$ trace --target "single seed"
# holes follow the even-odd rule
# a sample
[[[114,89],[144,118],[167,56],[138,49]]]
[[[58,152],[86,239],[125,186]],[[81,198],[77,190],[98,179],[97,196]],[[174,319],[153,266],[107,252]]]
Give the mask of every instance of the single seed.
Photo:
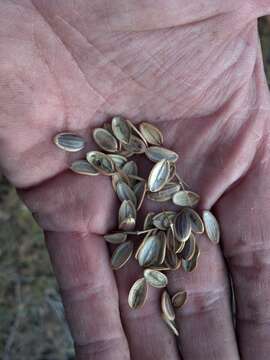
[[[120,116],[115,116],[112,120],[112,130],[114,135],[120,142],[124,144],[128,144],[130,140],[131,134],[131,130],[129,125],[125,119]]]
[[[117,232],[113,233],[104,235],[104,239],[108,242],[114,244],[119,244],[125,242],[127,238],[127,234],[123,232]]]
[[[146,280],[144,278],[140,278],[134,283],[129,292],[128,301],[129,306],[133,309],[137,309],[143,306],[146,300],[148,287],[147,284]]]
[[[209,211],[208,210],[204,210],[203,213],[203,219],[205,227],[205,230],[208,237],[213,243],[218,244],[220,239],[220,231],[218,222],[214,215]]]
[[[180,308],[186,303],[187,299],[187,292],[184,290],[179,290],[172,298],[172,303],[174,307],[178,309]]]
[[[155,126],[149,123],[145,122],[144,122],[140,124],[139,129],[143,136],[149,144],[156,145],[161,145],[163,142],[163,136],[160,130]]]
[[[168,320],[173,321],[175,318],[175,312],[172,304],[171,299],[167,291],[165,291],[167,290],[163,291],[161,298],[161,309],[163,314],[165,315]]]
[[[133,203],[136,208],[137,204],[137,199],[135,194],[131,188],[124,182],[120,180],[120,181],[117,182],[116,188],[116,192],[119,199],[122,203],[125,200],[129,200]]]
[[[112,256],[111,261],[112,268],[115,270],[119,269],[125,265],[132,255],[134,246],[132,241],[127,241],[118,246],[115,250]]]
[[[175,205],[177,205],[185,207],[193,207],[197,205],[199,201],[200,198],[199,195],[193,192],[189,191],[182,190],[180,191],[175,193],[173,196],[172,200]]]
[[[63,150],[70,152],[75,152],[79,151],[83,149],[85,145],[85,143],[84,139],[79,136],[78,135],[66,132],[64,132],[56,135],[53,139],[54,142],[56,146]]]
[[[170,172],[170,165],[169,161],[165,160],[161,160],[155,164],[150,173],[148,179],[148,185],[149,191],[154,192],[156,192],[162,189],[166,183],[167,183]]]
[[[95,176],[99,175],[99,174],[98,170],[91,165],[88,161],[84,160],[78,160],[73,162],[70,168],[73,172],[84,175]]]
[[[187,213],[183,211],[181,212],[175,216],[174,221],[174,223],[175,235],[178,241],[186,241],[189,237],[191,233],[191,221]]]
[[[175,336],[179,336],[179,333],[176,327],[176,326],[175,322],[168,319],[165,314],[162,314],[161,316],[164,321],[170,329],[171,329]]]
[[[91,151],[87,153],[86,157],[88,162],[102,174],[105,175],[112,175],[114,172],[114,164],[111,158],[105,154],[101,152],[97,151]]]
[[[115,137],[108,131],[103,128],[95,128],[93,132],[93,136],[94,140],[99,147],[103,150],[107,151],[108,152],[116,152],[118,149],[118,143]]]
[[[158,162],[162,160],[167,160],[171,162],[176,162],[178,159],[178,154],[168,149],[162,147],[152,146],[148,148],[147,148],[145,152],[145,154],[149,160],[153,161],[154,162]]]
[[[159,271],[151,269],[145,269],[144,272],[144,277],[149,285],[150,285],[157,288],[163,288],[167,286],[168,282],[167,276]]]

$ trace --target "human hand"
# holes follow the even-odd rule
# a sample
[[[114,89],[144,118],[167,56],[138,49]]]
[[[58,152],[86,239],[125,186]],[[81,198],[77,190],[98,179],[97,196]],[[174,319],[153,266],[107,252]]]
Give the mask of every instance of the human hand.
[[[270,328],[269,254],[268,235],[269,230],[268,193],[269,161],[267,152],[269,144],[269,127],[267,120],[269,109],[268,91],[264,78],[256,27],[256,18],[270,9],[266,1],[186,1],[146,1],[142,4],[137,1],[45,1],[13,0],[0,3],[1,24],[0,29],[1,62],[0,71],[0,163],[4,173],[17,188],[45,232],[46,241],[63,299],[67,318],[75,341],[78,359],[118,360],[179,359],[178,343],[185,360],[233,360],[268,359],[270,347],[268,339]],[[142,275],[134,262],[114,274],[110,268],[108,250],[101,236],[114,226],[117,201],[113,196],[108,178],[79,176],[67,170],[72,161],[85,154],[66,154],[55,147],[52,141],[54,134],[65,130],[77,132],[88,138],[92,130],[113,114],[121,113],[134,121],[149,120],[162,129],[168,147],[180,154],[179,172],[193,190],[202,194],[201,208],[213,208],[221,224],[222,236],[221,247],[214,247],[203,236],[199,241],[201,256],[197,270],[193,273],[172,272],[169,276],[169,290],[172,294],[181,287],[188,291],[188,303],[176,315],[181,337],[176,340],[160,319],[158,290],[151,289],[147,303],[140,311],[127,309],[127,296],[131,283]],[[237,302],[236,331],[232,322],[228,273],[232,274]],[[89,138],[88,149],[93,149],[94,145]]]

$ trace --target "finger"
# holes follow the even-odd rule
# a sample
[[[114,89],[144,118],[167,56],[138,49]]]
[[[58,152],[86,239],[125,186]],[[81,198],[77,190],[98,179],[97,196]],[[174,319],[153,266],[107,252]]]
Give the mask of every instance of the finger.
[[[232,318],[230,304],[229,284],[224,263],[218,246],[214,246],[207,240],[205,236],[198,237],[198,243],[201,253],[199,257],[198,266],[192,273],[186,273],[181,269],[170,274],[169,279],[169,289],[171,296],[180,289],[186,289],[188,296],[187,303],[180,309],[176,311],[176,321],[180,335],[180,344],[182,355],[185,360],[210,360],[214,359],[225,360],[239,360],[239,356],[232,322]]]
[[[51,231],[45,232],[47,245],[58,282],[64,305],[67,319],[75,342],[78,360],[91,358],[96,360],[111,359],[130,359],[127,341],[121,324],[118,301],[118,294],[114,277],[109,264],[107,249],[102,237],[87,230],[89,224],[95,219],[97,228],[103,225],[98,224],[99,214],[99,204],[95,202],[95,197],[89,192],[91,180],[81,177],[77,177],[72,174],[63,174],[36,188],[22,193],[27,204],[35,211],[40,224]],[[96,209],[95,215],[89,218],[93,205]],[[98,196],[99,187],[97,186],[94,194]],[[106,191],[103,187],[103,195],[106,196]],[[102,219],[107,218],[104,213]],[[109,197],[107,203],[111,203]],[[83,192],[83,197],[79,196]],[[104,212],[104,207],[100,210]]]
[[[139,309],[130,309],[127,301],[130,288],[137,279],[143,276],[142,270],[134,260],[124,268],[116,271],[116,280],[118,285],[120,301],[120,308],[121,316],[126,335],[128,339],[129,346],[132,359],[137,360],[167,359],[174,360],[179,359],[179,355],[174,336],[167,327],[161,318],[160,303],[160,293],[159,289],[149,287],[147,299],[143,307]]]
[[[269,339],[270,329],[270,253],[269,239],[270,225],[268,182],[270,169],[269,162],[257,158],[252,169],[244,179],[226,195],[221,199],[217,208],[217,213],[221,223],[223,238],[222,243],[234,284],[236,303],[236,324],[239,347],[242,358],[248,360],[256,358],[262,360],[269,359],[270,347]]]

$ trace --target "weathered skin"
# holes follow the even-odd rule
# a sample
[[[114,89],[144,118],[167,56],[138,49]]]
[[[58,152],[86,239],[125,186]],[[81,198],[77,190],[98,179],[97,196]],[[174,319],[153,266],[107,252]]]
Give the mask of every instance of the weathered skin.
[[[68,171],[69,163],[85,154],[66,154],[54,146],[51,140],[56,133],[62,131],[76,131],[88,138],[91,130],[113,114],[120,113],[137,122],[146,119],[158,125],[164,133],[166,145],[180,154],[179,171],[191,188],[202,195],[201,208],[213,208],[220,220],[222,231],[221,247],[216,247],[204,238],[200,239],[201,255],[198,271],[187,275],[178,270],[170,275],[170,292],[186,287],[190,300],[177,315],[183,359],[188,360],[238,360],[269,359],[270,347],[270,223],[269,96],[264,76],[256,25],[256,18],[270,11],[269,0],[165,0],[115,0],[111,1],[101,0],[0,0],[0,162],[2,171],[17,188],[45,232],[47,245],[59,284],[76,346],[78,360],[126,360],[179,359],[176,341],[160,319],[158,290],[151,289],[148,301],[142,310],[128,311],[127,293],[134,280],[142,274],[134,263],[114,274],[110,269],[108,251],[101,235],[113,227],[116,219],[112,214],[119,205],[112,193],[109,178],[79,176]],[[235,332],[231,320],[228,285],[228,270],[234,281],[238,312]]]

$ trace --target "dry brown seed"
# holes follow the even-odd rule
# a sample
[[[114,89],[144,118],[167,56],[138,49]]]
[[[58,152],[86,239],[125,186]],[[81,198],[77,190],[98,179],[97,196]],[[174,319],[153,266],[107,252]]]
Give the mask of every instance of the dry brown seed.
[[[164,290],[161,297],[161,306],[162,312],[166,317],[168,320],[173,321],[175,318],[175,312],[172,304],[171,299],[167,291],[165,290]]]
[[[199,214],[194,210],[190,208],[185,208],[184,211],[186,211],[190,217],[192,230],[194,233],[201,234],[204,232],[204,225],[202,220]]]
[[[108,131],[103,128],[95,128],[93,132],[93,138],[97,145],[102,149],[108,152],[116,152],[118,149],[118,143],[115,137]]]
[[[156,192],[162,189],[167,182],[168,180],[170,169],[170,165],[168,161],[166,160],[161,160],[154,165],[149,175],[148,180],[148,187],[149,191],[154,192]]]
[[[175,193],[173,196],[172,200],[175,205],[186,207],[193,207],[197,205],[199,201],[200,197],[199,195],[193,192],[184,190],[182,190],[180,191]]]
[[[137,205],[138,203],[137,210],[139,210],[140,209],[143,203],[145,197],[146,191],[146,182],[144,181],[140,181],[135,185],[133,189],[137,199]]]
[[[127,237],[127,234],[123,232],[117,232],[113,233],[104,235],[104,239],[108,242],[114,244],[120,244],[126,241]]]
[[[161,147],[155,146],[151,146],[146,149],[145,154],[149,160],[153,161],[154,162],[158,162],[162,160],[167,160],[171,162],[176,162],[178,159],[178,154],[177,154],[171,150]]]
[[[140,278],[134,283],[129,292],[128,299],[128,303],[130,307],[130,308],[135,309],[139,308],[143,306],[146,300],[148,287],[147,284],[146,280],[144,278]]]
[[[172,182],[169,182],[164,185],[164,187],[159,191],[154,193],[150,192],[147,195],[148,198],[154,201],[160,202],[164,202],[169,200],[172,198],[173,194],[179,191],[180,189],[180,185]]]
[[[187,292],[184,290],[179,290],[172,298],[172,303],[174,307],[178,309],[180,308],[186,303],[187,299]]]
[[[119,224],[118,228],[121,230],[126,231],[131,231],[135,229],[136,223],[136,219],[131,217],[126,217],[128,218],[123,219]]]
[[[216,244],[219,243],[220,237],[220,230],[218,222],[216,218],[210,211],[206,210],[204,210],[203,213],[203,219],[205,227],[205,230],[208,237],[212,242]]]
[[[164,211],[159,213],[154,216],[152,221],[154,226],[161,230],[167,230],[173,222],[176,215],[177,214],[173,211]]]
[[[131,188],[124,182],[120,180],[120,181],[117,182],[116,188],[116,192],[118,197],[121,202],[125,200],[129,200],[133,203],[136,208],[137,204],[137,200],[136,196]]]
[[[129,125],[125,119],[120,116],[115,116],[112,120],[112,130],[114,135],[121,143],[125,144],[129,143],[131,135],[131,129]]]
[[[124,150],[126,150],[135,154],[140,154],[144,153],[146,149],[146,145],[145,144],[139,137],[132,135],[131,135],[129,143],[123,145]]]
[[[117,154],[108,154],[108,155],[113,161],[115,165],[115,167],[121,169],[126,162],[128,161],[127,158],[121,155]]]
[[[146,216],[144,222],[143,229],[145,230],[149,229],[153,227],[153,221],[152,221],[155,214],[154,212],[149,212]]]
[[[182,211],[176,215],[174,219],[174,221],[175,235],[178,241],[186,241],[189,237],[191,233],[191,221],[189,217],[186,212]]]
[[[128,200],[124,200],[121,205],[119,209],[119,214],[118,218],[119,224],[123,222],[122,221],[128,218],[132,218],[136,219],[137,212],[135,207],[132,201]]]
[[[140,124],[139,129],[143,136],[149,144],[156,145],[161,145],[163,142],[163,135],[161,131],[155,126],[149,123],[145,122],[144,122]]]
[[[195,252],[193,256],[190,260],[182,260],[182,267],[185,272],[190,272],[194,271],[197,267],[199,255],[200,255],[200,251],[196,243]]]
[[[114,172],[114,164],[111,158],[105,154],[101,152],[97,151],[91,151],[87,153],[86,157],[88,162],[101,173],[105,175],[112,175]]]
[[[174,321],[172,321],[168,320],[166,316],[163,313],[161,316],[164,321],[167,325],[172,331],[175,334],[173,335],[179,336],[179,333],[176,327],[176,325]]]
[[[99,173],[88,161],[84,160],[78,160],[73,162],[70,168],[73,172],[84,175],[88,175],[93,176],[99,175]]]
[[[167,286],[168,282],[167,276],[159,271],[151,269],[145,269],[144,272],[144,278],[146,279],[147,283],[154,287],[159,288],[163,288]]]
[[[166,253],[165,259],[163,264],[170,268],[170,270],[178,270],[180,268],[181,264],[181,260],[177,257],[176,253],[171,250],[172,249],[167,248]]]
[[[120,268],[125,265],[132,255],[134,246],[132,241],[127,241],[118,246],[114,251],[111,260],[111,264],[113,269],[116,270]]]
[[[83,149],[85,145],[85,143],[84,139],[79,136],[75,134],[66,132],[62,132],[62,133],[57,134],[53,139],[54,144],[59,148],[66,151],[71,152],[75,152],[79,151]]]
[[[195,236],[191,233],[189,238],[188,239],[185,243],[185,245],[181,251],[182,252],[179,252],[181,258],[185,260],[191,260],[193,257],[195,253],[196,249],[196,241]]]
[[[163,236],[161,231],[155,235],[152,235],[143,240],[143,243],[138,253],[138,261],[140,265],[144,267],[154,265],[159,265],[164,261],[166,249],[166,241],[163,233]]]

